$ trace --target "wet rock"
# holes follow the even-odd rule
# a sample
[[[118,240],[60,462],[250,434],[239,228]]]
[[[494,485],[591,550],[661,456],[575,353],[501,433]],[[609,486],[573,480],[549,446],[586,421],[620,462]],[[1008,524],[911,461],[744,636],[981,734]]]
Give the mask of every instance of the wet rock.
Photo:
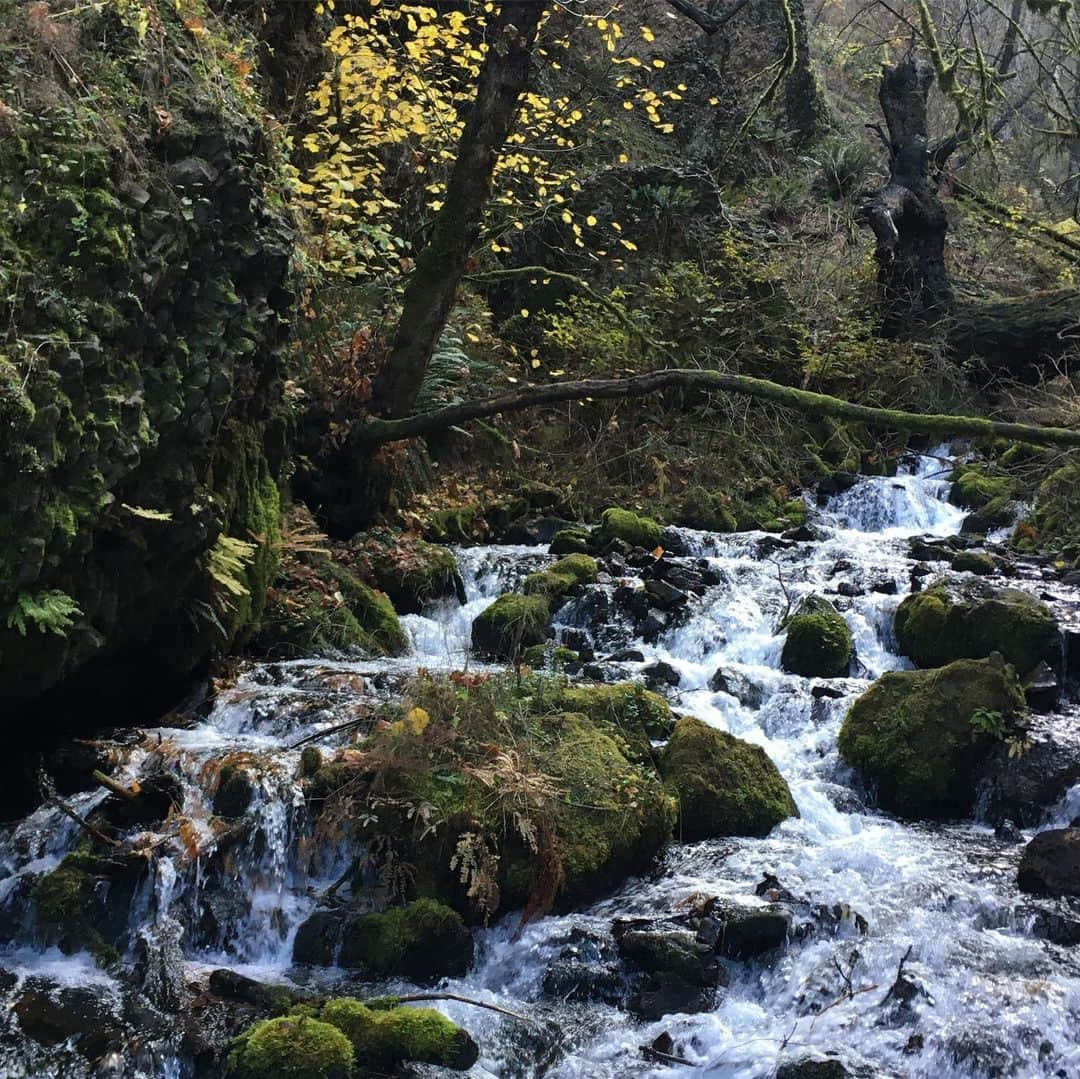
[[[991,556],[982,552],[964,551],[956,554],[952,562],[952,568],[958,572],[968,572],[980,576],[992,575],[996,570],[996,564]]]
[[[639,625],[639,631],[644,640],[648,642],[654,641],[668,626],[668,617],[664,612],[654,608],[649,608],[644,618]]]
[[[709,681],[708,686],[714,692],[722,692],[734,697],[745,707],[752,710],[760,708],[764,700],[764,689],[743,673],[735,670],[725,670],[721,668],[714,672]]]
[[[500,542],[509,544],[539,545],[552,543],[555,537],[577,528],[574,523],[563,518],[547,516],[514,523],[500,536]],[[578,553],[572,551],[564,553]]]
[[[375,975],[405,977],[415,981],[430,981],[439,977],[464,975],[472,964],[473,944],[471,934],[458,913],[432,899],[420,899],[401,907],[395,907],[380,913],[369,913],[347,921],[343,929],[339,964],[348,969],[359,969]]]
[[[778,536],[768,535],[760,539],[756,546],[756,555],[758,559],[767,559],[778,552],[790,550],[798,545],[794,540],[784,539]]]
[[[620,929],[616,927],[616,934],[619,956],[652,975],[669,974],[688,984],[701,987],[713,987],[727,984],[726,973],[712,946],[703,942],[693,933],[686,930]]]
[[[590,532],[587,528],[575,526],[556,532],[551,539],[549,549],[552,555],[560,556],[581,553],[589,553],[591,548],[591,539]]]
[[[340,911],[314,911],[298,928],[294,941],[292,957],[294,963],[318,966],[329,966],[335,963],[341,939],[344,918]]]
[[[943,541],[929,541],[918,536],[910,541],[908,551],[908,556],[918,562],[952,561],[955,552]]]
[[[1025,708],[1016,673],[997,656],[987,660],[961,660],[933,671],[891,671],[883,675],[853,703],[840,730],[838,744],[842,758],[875,786],[880,807],[906,818],[938,818],[966,813],[973,805],[978,769],[1001,743],[971,723],[975,713],[996,714],[1005,729]]]
[[[135,956],[137,976],[148,1001],[160,1010],[169,1012],[178,1011],[184,1000],[184,958],[180,943],[184,933],[184,927],[173,918],[166,916],[155,923],[142,928],[136,938]]]
[[[1003,842],[1013,844],[1018,843],[1023,841],[1023,835],[1021,831],[1013,821],[1006,819],[997,825],[994,832],[995,838]]]
[[[698,719],[688,716],[679,720],[659,762],[660,773],[666,785],[677,793],[681,810],[676,834],[687,840],[736,835],[765,836],[784,819],[799,814],[786,782],[764,750],[711,727]]]
[[[860,597],[865,594],[865,589],[860,585],[853,582],[842,582],[838,585],[836,590],[839,595],[850,598]]]
[[[610,941],[576,927],[556,958],[546,968],[541,982],[545,994],[563,1001],[593,1001],[616,1005],[622,1002],[626,990],[624,977],[617,963],[617,951]]]
[[[540,595],[525,596],[506,593],[480,613],[473,622],[471,639],[473,651],[480,655],[513,660],[526,648],[545,642],[551,620],[551,610],[548,598]]]
[[[782,946],[787,942],[791,922],[791,913],[775,903],[752,906],[717,897],[710,902],[705,909],[697,930],[697,940],[717,950],[718,954],[733,960],[749,960]]]
[[[1056,710],[1060,702],[1062,687],[1056,674],[1043,659],[1024,681],[1025,698],[1030,708],[1038,712],[1052,712]]]
[[[42,979],[29,979],[16,1001],[13,1010],[21,1030],[27,1037],[44,1046],[54,1046],[72,1039],[79,1052],[90,1060],[103,1055],[110,1046],[118,1044],[122,1036],[122,1028],[110,1004],[109,997],[98,987],[58,987]]]
[[[891,595],[897,594],[898,588],[896,581],[891,578],[879,578],[874,580],[870,584],[870,591],[878,594]]]
[[[693,1014],[710,1011],[715,1007],[716,989],[694,985],[666,971],[657,974],[645,976],[632,992],[628,1002],[629,1009],[644,1020],[655,1021],[672,1014]]]
[[[829,699],[836,700],[841,699],[846,695],[842,688],[825,684],[815,684],[811,689],[811,695],[815,700],[822,699]]]
[[[631,648],[626,648],[603,657],[605,662],[643,662],[645,658],[644,653],[637,649]]]
[[[774,1079],[854,1079],[854,1073],[850,1072],[839,1060],[816,1057],[803,1057],[796,1060],[782,1063],[777,1069]]]
[[[1022,855],[1018,873],[1018,883],[1021,890],[1033,893],[1054,896],[1080,896],[1080,828],[1051,829],[1040,833],[1029,842]]]
[[[208,986],[211,993],[224,999],[237,1001],[257,1007],[267,1009],[288,1005],[299,996],[295,991],[279,986],[265,984],[228,968],[220,968],[211,972],[208,981]]]
[[[846,674],[854,652],[853,642],[848,625],[832,604],[822,597],[813,595],[805,598],[786,623],[787,632],[780,661],[785,671],[807,677],[834,677]]]
[[[998,651],[1022,674],[1029,672],[1043,659],[1055,668],[1061,665],[1062,639],[1056,620],[1047,606],[1026,592],[1009,588],[996,588],[982,582],[970,581],[961,583],[937,582],[930,588],[903,600],[896,611],[894,628],[901,651],[922,668],[941,666],[960,658],[981,658]]]
[[[1027,911],[1022,910],[1017,913],[1021,916],[1027,915],[1030,919],[1030,931],[1033,936],[1061,946],[1073,947],[1080,944],[1080,909],[1053,909],[1035,908]]]
[[[817,489],[817,501],[819,505],[824,505],[829,498],[852,488],[859,481],[859,476],[855,473],[844,471],[837,471],[819,481]]]
[[[102,804],[98,812],[113,826],[122,829],[152,825],[164,820],[173,806],[182,807],[184,798],[183,786],[179,777],[173,773],[161,771],[139,778],[139,791],[134,798],[125,798],[112,793]]]
[[[645,584],[645,590],[655,605],[665,611],[669,611],[686,604],[688,596],[685,592],[666,581],[655,579],[648,579]]]
[[[227,764],[220,769],[218,786],[213,799],[212,810],[216,816],[233,819],[242,817],[249,807],[254,796],[254,778],[245,768]]]
[[[673,688],[680,684],[681,678],[677,670],[669,663],[662,661],[658,661],[644,668],[641,673],[650,689],[655,689],[666,686]]]

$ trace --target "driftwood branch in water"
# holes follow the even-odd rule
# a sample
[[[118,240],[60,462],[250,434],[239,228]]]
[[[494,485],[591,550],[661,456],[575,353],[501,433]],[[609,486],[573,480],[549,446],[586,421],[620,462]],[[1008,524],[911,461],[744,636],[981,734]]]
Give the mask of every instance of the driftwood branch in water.
[[[1001,437],[1039,445],[1080,446],[1080,429],[1038,426],[969,416],[916,413],[853,403],[839,398],[754,377],[723,372],[673,368],[617,379],[592,379],[529,387],[520,391],[445,407],[432,412],[396,420],[371,419],[356,425],[350,435],[353,446],[374,445],[433,434],[472,420],[573,400],[617,399],[643,396],[674,388],[733,393],[773,402],[811,415],[849,419],[880,427],[947,436],[965,435]]]

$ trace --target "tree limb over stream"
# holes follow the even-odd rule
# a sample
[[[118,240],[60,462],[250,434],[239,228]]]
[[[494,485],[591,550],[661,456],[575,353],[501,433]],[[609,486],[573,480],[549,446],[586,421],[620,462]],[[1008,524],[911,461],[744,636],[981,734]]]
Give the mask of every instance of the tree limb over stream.
[[[472,420],[574,400],[618,399],[643,396],[674,388],[730,393],[773,402],[812,415],[849,419],[880,427],[945,436],[965,435],[1001,437],[1039,445],[1080,446],[1080,429],[1040,426],[969,416],[941,414],[923,414],[859,404],[824,394],[745,375],[705,370],[670,368],[619,379],[590,379],[530,387],[515,392],[449,406],[431,412],[393,420],[372,418],[355,426],[350,435],[350,443],[356,448],[433,434]]]

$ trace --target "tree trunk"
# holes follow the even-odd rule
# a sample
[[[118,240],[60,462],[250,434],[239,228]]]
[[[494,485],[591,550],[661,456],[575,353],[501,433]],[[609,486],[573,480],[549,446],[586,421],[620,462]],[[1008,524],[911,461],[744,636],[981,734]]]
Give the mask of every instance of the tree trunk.
[[[878,95],[888,130],[889,182],[860,208],[857,218],[872,229],[877,240],[878,277],[883,299],[882,331],[887,337],[919,336],[948,316],[952,306],[952,294],[944,260],[947,225],[946,211],[938,195],[938,173],[951,151],[951,139],[931,155],[928,136],[927,98],[934,79],[933,67],[912,54],[895,66],[885,67]]]
[[[404,294],[403,308],[391,354],[375,381],[374,394],[377,408],[384,415],[400,418],[412,410],[432,355],[453,304],[472,249],[479,233],[483,212],[490,197],[494,167],[517,114],[519,98],[530,78],[532,49],[547,0],[520,0],[502,3],[488,33],[489,48],[481,68],[476,97],[463,132],[442,208],[437,212],[430,241],[420,253]]]

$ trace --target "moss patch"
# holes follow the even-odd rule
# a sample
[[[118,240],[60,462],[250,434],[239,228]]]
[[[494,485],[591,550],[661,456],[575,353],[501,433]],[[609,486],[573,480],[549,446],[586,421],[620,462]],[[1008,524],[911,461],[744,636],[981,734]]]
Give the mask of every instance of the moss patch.
[[[1056,621],[1048,606],[1026,593],[1015,589],[995,589],[973,584],[954,587],[940,581],[924,591],[906,597],[898,607],[894,621],[894,629],[901,652],[923,668],[940,666],[961,658],[983,658],[998,651],[1023,674],[1033,669],[1041,659],[1051,658],[1059,634]]]
[[[653,757],[651,741],[668,739],[675,722],[674,715],[664,698],[635,682],[610,685],[568,685],[553,696],[558,708],[584,715],[612,738],[630,760],[641,762],[651,761]]]
[[[474,619],[472,627],[472,649],[481,655],[505,659],[516,659],[529,647],[542,644],[546,638],[551,619],[551,605],[548,596],[538,594],[523,596],[509,593],[501,596]]]
[[[693,717],[683,717],[677,724],[674,732],[660,759],[660,772],[669,789],[675,794],[679,805],[678,834],[688,840],[728,836],[764,836],[783,820],[799,814],[787,784],[764,750],[713,728]]]
[[[235,1041],[228,1057],[228,1074],[244,1079],[347,1079],[352,1073],[355,1056],[351,1041],[335,1025],[306,1016],[285,1016],[256,1023]]]
[[[810,596],[803,600],[796,612],[787,622],[787,635],[782,651],[781,662],[784,670],[806,677],[836,677],[846,674],[853,655],[853,640],[845,620],[827,600],[818,596]]]
[[[1024,711],[1023,693],[1012,667],[994,661],[963,659],[934,671],[886,672],[851,706],[839,734],[840,754],[874,786],[881,807],[906,818],[940,818],[958,815],[970,810],[974,797],[973,773],[995,745],[995,739],[977,729],[971,718],[979,710],[998,712],[1006,723]]]
[[[536,595],[545,596],[554,601],[561,598],[577,585],[592,583],[596,580],[598,571],[595,559],[586,554],[578,553],[565,556],[549,567],[529,575],[524,582],[523,590],[526,595]]]
[[[602,543],[617,539],[635,547],[652,550],[661,544],[662,528],[655,520],[635,514],[630,511],[616,508],[607,508],[602,515],[598,535]]]
[[[384,912],[364,915],[346,927],[342,943],[341,966],[359,968],[381,976],[397,975],[417,979],[463,975],[471,964],[473,952],[472,939],[460,916],[454,911],[434,900],[420,899],[405,906],[392,908]]]

